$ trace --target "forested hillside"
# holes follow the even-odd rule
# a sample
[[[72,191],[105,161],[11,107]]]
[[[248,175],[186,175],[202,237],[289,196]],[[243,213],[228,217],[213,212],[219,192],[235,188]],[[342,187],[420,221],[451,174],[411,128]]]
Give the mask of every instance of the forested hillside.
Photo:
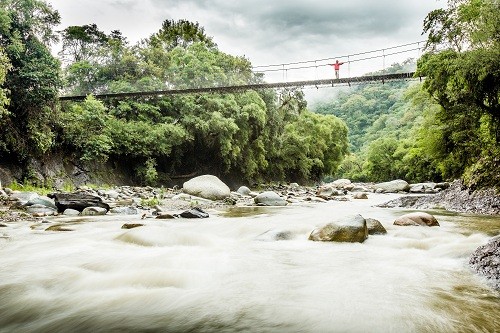
[[[211,173],[243,181],[278,180],[312,181],[334,172],[347,151],[347,129],[344,123],[335,117],[318,115],[307,110],[301,90],[265,91],[250,91],[232,94],[196,94],[172,97],[143,97],[98,101],[91,95],[103,92],[122,92],[253,83],[262,82],[262,77],[253,73],[248,59],[223,53],[197,22],[166,20],[157,32],[132,46],[119,31],[103,32],[94,24],[71,26],[56,34],[53,28],[61,18],[46,2],[37,0],[2,0],[0,11],[1,52],[0,56],[2,89],[0,96],[0,121],[2,128],[0,135],[0,160],[20,165],[24,171],[23,177],[30,181],[30,162],[61,152],[84,169],[93,164],[108,162],[127,166],[142,183],[159,184],[177,175]],[[67,102],[59,104],[57,97],[60,92],[67,94],[89,94],[85,102]],[[63,44],[58,60],[49,51],[50,42],[59,37]]]
[[[430,180],[437,181],[461,178],[472,188],[491,186],[500,188],[500,114],[499,97],[500,75],[500,6],[499,2],[481,1],[450,0],[448,9],[440,9],[429,13],[424,23],[424,32],[429,33],[427,51],[418,62],[417,76],[425,77],[424,83],[388,83],[376,86],[362,85],[350,89],[331,100],[317,105],[314,111],[323,114],[334,114],[348,124],[351,155],[344,160],[336,176],[365,181],[379,181],[401,178],[415,182]],[[395,65],[389,70],[396,70],[400,65]]]
[[[302,90],[263,90],[221,94],[201,94],[97,100],[91,95],[96,93],[189,88],[264,82],[264,77],[253,72],[249,59],[224,53],[197,22],[165,20],[157,32],[132,45],[120,31],[103,32],[94,24],[71,26],[57,32],[53,28],[61,21],[58,13],[44,0],[0,0],[0,164],[10,164],[22,171],[18,180],[50,182],[36,177],[32,171],[34,161],[43,161],[58,153],[83,170],[102,163],[126,166],[134,176],[134,180],[146,184],[161,184],[174,177],[190,174],[210,173],[246,182],[266,180],[315,181],[329,177],[345,177],[362,181],[380,181],[402,178],[412,182],[450,180],[462,177],[470,187],[500,186],[500,116],[499,97],[500,75],[500,5],[498,1],[480,0],[448,0],[448,8],[431,11],[423,23],[423,32],[429,35],[425,53],[417,62],[417,75],[425,80],[358,85],[341,92],[334,98],[318,104],[313,111],[309,111]],[[58,102],[60,94],[88,94],[84,102]],[[389,67],[388,72],[406,71],[415,67],[414,61],[409,60]],[[49,49],[57,39],[63,47],[57,58]]]

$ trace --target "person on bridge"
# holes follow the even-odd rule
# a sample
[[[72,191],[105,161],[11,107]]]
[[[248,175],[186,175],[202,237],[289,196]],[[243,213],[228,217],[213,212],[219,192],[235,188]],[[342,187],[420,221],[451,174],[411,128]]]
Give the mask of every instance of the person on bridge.
[[[340,66],[344,64],[344,62],[339,62],[337,59],[336,62],[332,64],[329,65],[333,66],[335,71],[335,75],[336,79],[339,79],[339,72]]]

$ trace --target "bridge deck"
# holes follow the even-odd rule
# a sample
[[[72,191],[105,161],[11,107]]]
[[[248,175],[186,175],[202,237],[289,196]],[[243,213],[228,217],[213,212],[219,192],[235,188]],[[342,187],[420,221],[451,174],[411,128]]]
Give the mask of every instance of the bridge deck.
[[[202,93],[228,93],[249,90],[266,89],[292,87],[317,86],[345,84],[354,83],[379,81],[383,82],[388,81],[414,78],[414,72],[407,73],[372,75],[334,79],[329,79],[302,81],[298,81],[274,83],[267,83],[231,86],[209,87],[182,89],[178,89],[151,91],[97,94],[93,96],[98,99],[135,97],[146,96],[171,95],[185,94]],[[71,100],[76,101],[85,99],[87,95],[75,95],[73,96],[60,96],[60,100]]]

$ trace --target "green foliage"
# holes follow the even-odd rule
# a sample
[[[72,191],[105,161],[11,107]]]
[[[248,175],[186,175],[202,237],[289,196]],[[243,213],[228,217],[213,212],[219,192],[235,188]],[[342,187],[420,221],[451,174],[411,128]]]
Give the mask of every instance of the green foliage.
[[[60,85],[60,62],[51,55],[48,44],[56,39],[51,27],[59,23],[59,14],[43,1],[33,0],[2,0],[0,8],[0,46],[7,56],[11,69],[6,75],[2,93],[9,92],[10,103],[7,108],[8,114],[4,112],[0,119],[2,128],[0,135],[0,150],[15,156],[22,161],[27,159],[31,155],[43,154],[52,146],[54,135],[51,131],[52,125],[52,111],[55,107],[56,99]],[[6,61],[2,59],[2,67],[6,69]],[[5,106],[5,98],[2,96],[2,105]]]
[[[200,42],[211,48],[216,46],[211,37],[207,36],[204,31],[204,28],[200,26],[198,22],[194,23],[186,20],[181,20],[177,21],[171,20],[165,20],[162,25],[161,29],[150,38],[150,43],[154,46],[160,46],[168,50],[171,50],[177,47],[185,48],[194,43]]]
[[[425,54],[418,64],[418,73],[427,77],[424,87],[438,102],[442,107],[435,118],[440,127],[442,135],[434,139],[440,148],[439,162],[441,171],[445,177],[458,177],[464,175],[466,182],[475,187],[494,184],[500,186],[500,176],[497,171],[499,166],[497,148],[500,141],[500,107],[499,103],[500,91],[500,47],[500,4],[494,1],[478,0],[449,1],[449,8],[441,13],[442,17],[438,20],[430,13],[427,28],[436,38],[430,38],[428,45],[431,52]],[[459,42],[450,43],[453,38],[459,38]],[[440,47],[445,47],[440,52],[435,51]],[[447,26],[442,25],[443,20],[448,22]]]
[[[113,147],[113,143],[108,135],[107,124],[108,117],[106,113],[106,107],[92,96],[88,96],[86,100],[82,103],[74,103],[69,106],[68,110],[62,113],[60,119],[63,132],[63,143],[74,148],[80,153],[82,161],[106,161]]]
[[[317,114],[307,111],[303,111],[297,120],[286,125],[282,136],[278,141],[280,145],[278,164],[282,169],[284,173],[293,175],[293,179],[320,179],[323,174],[333,174],[339,165],[347,151],[347,128],[344,123],[334,116],[326,116]]]
[[[161,204],[161,201],[157,198],[152,198],[150,199],[141,199],[141,201],[140,205],[144,207],[154,207]]]
[[[34,192],[40,195],[46,196],[47,194],[52,193],[54,192],[53,188],[49,187],[42,187],[34,185],[31,183],[27,181],[26,181],[22,184],[20,184],[16,182],[13,182],[6,186],[8,188],[15,191]]]
[[[403,101],[404,103],[404,94],[409,85],[407,82],[390,82],[383,84],[365,84],[357,86],[348,90],[341,91],[338,95],[331,99],[321,103],[315,106],[314,111],[321,114],[332,114],[345,121],[349,129],[349,136],[350,150],[355,153],[359,152],[365,146],[377,139],[380,135],[380,129],[386,129],[385,133],[397,131],[403,131],[411,126],[411,120],[409,116],[404,114]],[[386,71],[390,73],[397,72],[404,68],[410,67],[414,65],[413,61],[409,60],[403,64],[394,64]],[[393,115],[399,112],[399,117]]]
[[[3,88],[2,88],[6,78],[7,73],[11,68],[9,60],[5,53],[0,48],[0,122],[4,115],[7,115],[8,111],[6,108],[9,104],[10,100],[8,97],[8,90]]]
[[[157,163],[153,158],[149,158],[144,164],[143,166],[139,167],[137,173],[140,178],[148,185],[154,185],[156,182],[158,178],[158,173],[156,169],[157,165]]]

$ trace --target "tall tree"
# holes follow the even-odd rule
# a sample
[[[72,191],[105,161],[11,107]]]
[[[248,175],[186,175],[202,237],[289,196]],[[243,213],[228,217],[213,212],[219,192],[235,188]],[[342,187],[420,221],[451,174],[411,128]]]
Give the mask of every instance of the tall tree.
[[[424,86],[443,108],[436,118],[443,124],[443,130],[449,134],[443,137],[442,145],[446,151],[450,176],[457,177],[464,174],[472,187],[493,184],[500,186],[500,177],[497,171],[500,166],[500,107],[499,103],[500,93],[500,23],[500,2],[487,0],[449,0],[448,8],[430,12],[424,23],[424,33],[429,32],[428,51],[418,62],[418,74],[426,77]]]
[[[44,1],[38,0],[0,0],[1,7],[0,46],[4,49],[12,68],[7,74],[4,86],[10,93],[9,117],[2,117],[2,132],[0,136],[4,153],[9,152],[22,159],[26,158],[32,153],[42,153],[48,150],[53,143],[54,136],[50,127],[50,121],[60,85],[60,62],[52,56],[47,46],[58,38],[51,28],[60,22],[60,14]]]

